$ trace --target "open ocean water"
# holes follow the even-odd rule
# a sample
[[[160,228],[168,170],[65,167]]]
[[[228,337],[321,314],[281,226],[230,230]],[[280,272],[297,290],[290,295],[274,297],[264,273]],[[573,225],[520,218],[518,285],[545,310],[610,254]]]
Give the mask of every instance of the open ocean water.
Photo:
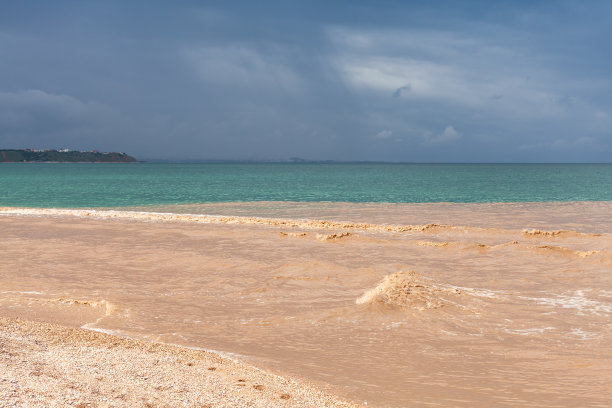
[[[303,201],[419,203],[426,202],[537,202],[560,201],[612,201],[612,164],[421,164],[277,163],[131,164],[59,163],[2,163],[0,167],[0,205],[31,207],[114,207],[217,202],[284,201]]]

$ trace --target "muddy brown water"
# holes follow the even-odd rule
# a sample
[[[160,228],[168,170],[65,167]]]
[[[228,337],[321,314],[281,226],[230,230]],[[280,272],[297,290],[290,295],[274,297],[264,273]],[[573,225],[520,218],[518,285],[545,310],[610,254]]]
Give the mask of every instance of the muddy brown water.
[[[0,314],[61,323],[143,339],[223,351],[279,373],[304,378],[346,397],[377,406],[528,406],[612,406],[612,202],[585,203],[455,204],[229,203],[130,209],[142,212],[0,209]]]

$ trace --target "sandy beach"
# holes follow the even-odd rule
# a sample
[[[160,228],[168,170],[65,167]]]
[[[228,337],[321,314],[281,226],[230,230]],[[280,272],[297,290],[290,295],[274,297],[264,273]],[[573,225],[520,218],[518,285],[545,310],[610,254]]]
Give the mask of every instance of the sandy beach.
[[[112,336],[108,334],[38,322],[7,318],[0,319],[0,407],[137,407],[358,407],[301,383],[277,376],[214,353]]]
[[[375,406],[465,406],[602,407],[610,405],[612,284],[612,203],[597,202],[545,204],[315,204],[255,203],[154,208],[148,211],[0,209],[1,239],[0,298],[0,406],[354,406],[348,401]]]

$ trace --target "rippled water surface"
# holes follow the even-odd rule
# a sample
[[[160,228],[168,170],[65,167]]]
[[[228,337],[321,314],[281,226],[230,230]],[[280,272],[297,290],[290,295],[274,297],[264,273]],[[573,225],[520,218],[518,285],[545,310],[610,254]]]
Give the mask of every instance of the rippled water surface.
[[[612,164],[327,164],[295,164],[281,163],[259,164],[237,163],[190,164],[2,163],[0,167],[0,205],[36,207],[105,207],[240,201],[246,202],[257,201],[409,202],[532,202],[555,201],[612,201]]]
[[[611,406],[609,386],[612,375],[612,202],[494,204],[356,204],[263,202],[259,203],[219,203],[131,208],[136,212],[121,211],[0,209],[0,249],[4,257],[0,267],[0,314],[60,322],[134,337],[236,353],[257,365],[332,387],[339,394],[378,406],[531,406],[536,407]]]

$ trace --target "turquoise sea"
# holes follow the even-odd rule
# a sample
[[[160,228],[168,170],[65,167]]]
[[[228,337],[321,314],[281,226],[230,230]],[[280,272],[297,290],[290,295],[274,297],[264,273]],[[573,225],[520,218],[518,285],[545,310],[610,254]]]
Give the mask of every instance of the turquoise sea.
[[[262,201],[406,202],[531,202],[554,201],[612,201],[612,164],[440,164],[254,163],[158,164],[150,163],[128,164],[62,163],[2,163],[0,167],[0,205],[34,207],[111,207],[214,202]]]

